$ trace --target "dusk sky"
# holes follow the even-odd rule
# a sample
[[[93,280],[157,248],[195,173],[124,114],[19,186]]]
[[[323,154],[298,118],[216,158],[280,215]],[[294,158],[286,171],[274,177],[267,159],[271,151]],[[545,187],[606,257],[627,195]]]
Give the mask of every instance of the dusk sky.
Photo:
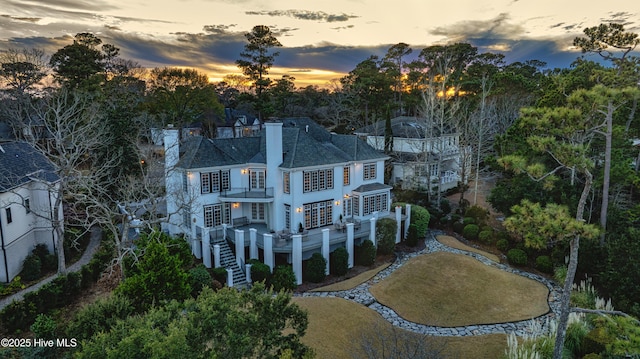
[[[409,43],[416,55],[425,46],[458,42],[468,42],[479,48],[479,52],[503,52],[509,62],[537,59],[547,62],[549,67],[566,67],[581,54],[571,46],[574,37],[581,35],[584,28],[611,21],[623,23],[627,30],[640,33],[640,6],[632,0],[585,1],[581,0],[471,0],[447,1],[419,0],[335,0],[313,1],[276,0],[0,0],[0,49],[30,47],[43,48],[49,54],[72,42],[73,35],[80,32],[92,32],[104,41],[120,48],[122,57],[136,61],[144,67],[178,66],[195,68],[207,74],[212,81],[219,81],[225,74],[240,73],[235,63],[246,42],[244,35],[255,25],[269,25],[283,46],[270,75],[273,79],[288,74],[297,78],[296,85],[320,84],[343,76],[371,55],[383,55],[390,46],[402,42]]]

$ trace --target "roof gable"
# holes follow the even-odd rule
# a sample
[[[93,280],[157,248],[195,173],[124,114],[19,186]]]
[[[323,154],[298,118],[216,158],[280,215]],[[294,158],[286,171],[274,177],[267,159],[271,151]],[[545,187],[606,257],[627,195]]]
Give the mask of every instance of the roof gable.
[[[52,183],[57,181],[59,178],[55,171],[55,167],[53,163],[29,144],[24,142],[0,142],[0,192],[5,192],[36,179]]]

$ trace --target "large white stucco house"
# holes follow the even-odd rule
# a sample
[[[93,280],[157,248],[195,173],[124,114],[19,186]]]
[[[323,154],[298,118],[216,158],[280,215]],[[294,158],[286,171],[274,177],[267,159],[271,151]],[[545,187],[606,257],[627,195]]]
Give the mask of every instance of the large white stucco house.
[[[367,229],[361,236],[369,237],[369,225],[365,220],[389,214],[391,201],[390,191],[391,186],[384,184],[384,161],[389,158],[355,136],[332,134],[308,118],[296,118],[266,122],[259,136],[249,137],[209,139],[195,136],[180,144],[177,129],[165,129],[164,134],[168,223],[164,228],[172,234],[182,233],[193,239],[209,241],[207,234],[222,228],[235,230],[237,258],[244,256],[244,246],[250,246],[251,257],[257,257],[258,248],[265,251],[265,263],[273,265],[272,253],[288,254],[294,265],[300,261],[296,256],[295,237],[300,237],[303,242],[299,255],[306,257],[321,247],[320,239],[314,246],[313,235],[321,236],[331,230],[343,238],[330,243],[337,245],[347,240],[346,229],[340,230],[339,224],[348,222]],[[196,255],[207,257],[208,245],[202,244],[203,250],[193,249]],[[244,239],[244,229],[252,226],[250,242]],[[351,241],[358,238],[358,232],[351,229]]]
[[[28,256],[37,244],[45,244],[52,253],[55,249],[56,238],[51,221],[52,215],[52,205],[55,201],[55,189],[60,179],[55,173],[55,167],[47,158],[27,143],[15,141],[0,143],[0,280],[7,283],[20,273],[24,259]],[[58,208],[59,214],[62,219],[62,208]]]
[[[393,169],[390,184],[398,185],[405,189],[419,190],[432,193],[436,190],[446,191],[457,186],[460,179],[463,166],[461,164],[462,159],[459,147],[459,133],[449,126],[441,126],[429,125],[426,119],[418,117],[401,116],[391,119],[391,128],[393,136],[392,157]],[[354,133],[362,138],[373,147],[381,151],[385,150],[385,121],[381,121],[357,130]]]

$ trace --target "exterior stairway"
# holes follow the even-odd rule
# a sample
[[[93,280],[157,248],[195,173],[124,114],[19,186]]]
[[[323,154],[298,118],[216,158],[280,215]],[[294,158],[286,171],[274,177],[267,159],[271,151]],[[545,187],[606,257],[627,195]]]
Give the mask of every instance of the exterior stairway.
[[[213,253],[213,245],[220,245],[220,266],[223,267],[229,271],[233,271],[233,286],[237,288],[244,288],[248,285],[245,274],[244,269],[237,264],[235,256],[229,245],[225,239],[221,237],[216,238],[212,238],[211,245],[212,246],[211,253]]]

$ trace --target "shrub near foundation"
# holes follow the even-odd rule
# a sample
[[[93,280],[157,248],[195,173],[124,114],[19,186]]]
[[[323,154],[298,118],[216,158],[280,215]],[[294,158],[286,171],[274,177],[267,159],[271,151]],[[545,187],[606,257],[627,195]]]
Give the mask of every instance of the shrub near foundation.
[[[330,271],[332,275],[340,276],[346,274],[348,270],[348,257],[349,255],[347,251],[344,247],[338,248],[330,254]]]
[[[315,283],[321,282],[325,279],[326,275],[326,261],[323,256],[319,253],[314,253],[310,259],[305,262],[305,267],[303,271],[304,278],[309,281]]]
[[[394,219],[386,218],[382,218],[377,221],[376,228],[376,236],[378,243],[378,250],[377,248],[379,254],[391,254],[395,246],[395,239],[397,228],[397,224]]]

